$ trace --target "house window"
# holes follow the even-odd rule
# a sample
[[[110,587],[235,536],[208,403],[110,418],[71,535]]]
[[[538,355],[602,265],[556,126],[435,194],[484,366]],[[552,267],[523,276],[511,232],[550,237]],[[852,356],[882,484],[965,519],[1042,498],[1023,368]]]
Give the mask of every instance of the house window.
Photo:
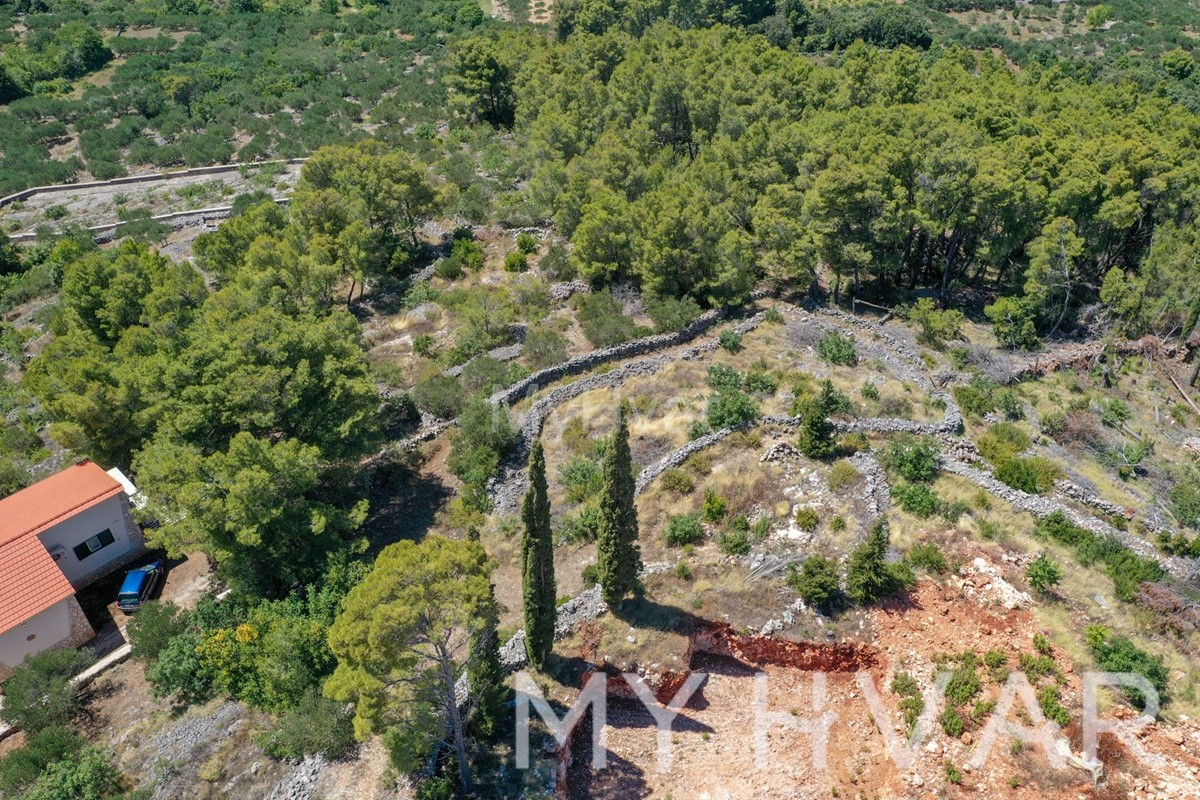
[[[92,554],[109,545],[114,544],[115,538],[110,529],[105,530],[73,548],[74,552],[78,559],[82,561]]]

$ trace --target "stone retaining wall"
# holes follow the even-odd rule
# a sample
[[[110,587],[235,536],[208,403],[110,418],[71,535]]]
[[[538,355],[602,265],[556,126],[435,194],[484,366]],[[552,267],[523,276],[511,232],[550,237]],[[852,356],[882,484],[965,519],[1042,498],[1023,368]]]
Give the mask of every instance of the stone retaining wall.
[[[1040,519],[1061,511],[1071,522],[1096,534],[1110,536],[1141,557],[1157,561],[1166,572],[1179,579],[1188,580],[1200,576],[1200,567],[1196,560],[1162,556],[1151,543],[1129,533],[1118,529],[1106,522],[1053,498],[1030,494],[1008,486],[986,471],[953,459],[943,458],[941,465],[945,471],[963,477],[992,494],[1008,502],[1019,511],[1025,511]]]
[[[158,182],[190,176],[218,174],[235,171],[244,167],[260,167],[273,164],[301,164],[307,162],[308,158],[296,158],[283,160],[237,163],[200,167],[161,173],[149,173],[115,178],[110,180],[81,182],[31,187],[0,198],[0,208],[18,201],[25,200],[37,194],[116,187],[141,183]]]

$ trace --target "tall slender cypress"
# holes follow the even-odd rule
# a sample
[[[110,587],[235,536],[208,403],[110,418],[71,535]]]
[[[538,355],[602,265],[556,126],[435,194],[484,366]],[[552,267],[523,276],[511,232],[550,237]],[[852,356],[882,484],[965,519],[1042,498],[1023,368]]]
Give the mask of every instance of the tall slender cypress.
[[[486,739],[491,739],[500,733],[505,711],[508,691],[503,681],[504,675],[499,656],[498,611],[494,598],[494,585],[490,588],[491,602],[486,606],[481,624],[472,634],[468,662],[468,677],[474,708],[471,719],[471,725],[477,734]]]
[[[540,440],[534,442],[530,458],[529,487],[522,508],[524,530],[521,547],[526,648],[531,664],[541,669],[552,650],[556,612],[556,587],[550,513],[543,448]]]
[[[603,461],[602,473],[603,485],[600,503],[600,518],[597,541],[597,568],[603,599],[611,606],[640,587],[639,575],[642,567],[638,542],[638,523],[634,497],[635,490],[631,456],[629,446],[625,404],[618,408],[615,430]]]

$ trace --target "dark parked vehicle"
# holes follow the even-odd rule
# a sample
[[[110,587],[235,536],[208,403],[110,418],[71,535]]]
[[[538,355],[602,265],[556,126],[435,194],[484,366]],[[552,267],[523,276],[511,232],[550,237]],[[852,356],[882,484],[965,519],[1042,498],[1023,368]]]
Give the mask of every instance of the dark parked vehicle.
[[[163,573],[163,564],[160,559],[151,563],[128,572],[121,586],[116,607],[128,614],[140,607],[149,600]]]

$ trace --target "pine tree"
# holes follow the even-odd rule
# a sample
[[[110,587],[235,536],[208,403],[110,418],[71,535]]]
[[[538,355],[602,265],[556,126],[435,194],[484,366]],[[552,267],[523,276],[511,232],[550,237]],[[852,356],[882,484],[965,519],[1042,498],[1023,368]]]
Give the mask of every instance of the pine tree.
[[[506,688],[503,682],[504,674],[500,663],[497,607],[494,600],[494,586],[491,586],[492,602],[487,608],[483,624],[472,634],[468,664],[468,674],[471,696],[474,702],[474,709],[471,719],[471,725],[476,734],[485,739],[495,738],[499,732],[506,704]]]
[[[529,475],[530,484],[522,508],[524,530],[521,547],[526,648],[531,664],[541,669],[552,650],[556,612],[556,593],[553,546],[543,448],[540,441],[535,441],[531,453]]]
[[[638,541],[638,524],[634,498],[634,484],[625,409],[623,404],[618,410],[615,430],[604,458],[602,469],[603,483],[600,504],[600,518],[597,537],[597,569],[604,601],[611,606],[640,587],[639,576],[642,566]]]

